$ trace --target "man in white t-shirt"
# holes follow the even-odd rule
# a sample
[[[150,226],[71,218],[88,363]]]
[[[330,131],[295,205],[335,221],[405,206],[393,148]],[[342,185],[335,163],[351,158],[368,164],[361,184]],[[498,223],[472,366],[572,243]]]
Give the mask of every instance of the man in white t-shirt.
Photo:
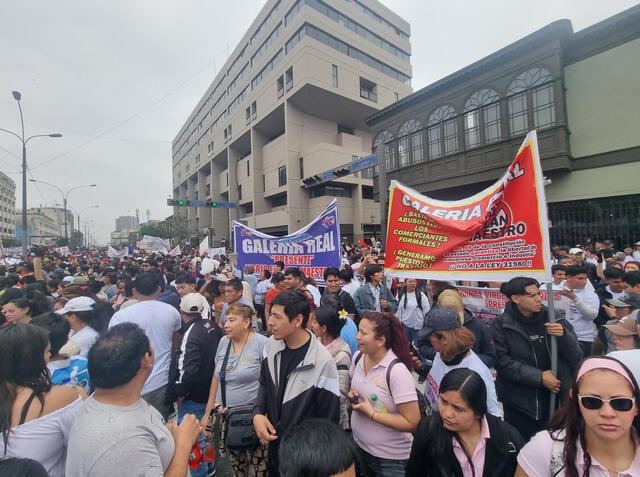
[[[171,414],[172,410],[165,402],[171,356],[172,336],[181,328],[181,318],[176,309],[165,303],[155,300],[161,292],[162,283],[162,275],[158,272],[144,272],[137,275],[134,283],[134,299],[139,300],[136,304],[116,312],[110,321],[109,328],[121,323],[130,322],[135,323],[143,329],[149,340],[154,351],[155,363],[153,369],[142,390],[142,397],[159,411],[166,418]]]

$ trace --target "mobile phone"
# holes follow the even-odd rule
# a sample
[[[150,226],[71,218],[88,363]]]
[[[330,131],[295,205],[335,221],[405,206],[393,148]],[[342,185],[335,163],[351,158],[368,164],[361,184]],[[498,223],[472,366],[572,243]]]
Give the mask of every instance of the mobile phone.
[[[348,399],[349,402],[353,404],[358,404],[360,401],[360,397],[358,396],[350,397],[348,394],[341,390],[342,391],[340,391],[343,396]]]

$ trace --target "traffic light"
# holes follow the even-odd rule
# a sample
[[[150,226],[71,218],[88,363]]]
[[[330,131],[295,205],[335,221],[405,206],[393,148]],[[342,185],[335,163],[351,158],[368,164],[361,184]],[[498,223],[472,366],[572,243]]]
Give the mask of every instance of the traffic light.
[[[319,175],[316,175],[303,179],[303,183],[308,186],[309,186],[321,181],[322,179]]]
[[[333,171],[334,176],[339,177],[350,174],[350,172],[351,172],[349,167],[343,167]]]
[[[218,203],[214,201],[207,200],[205,203],[205,206],[208,207],[212,207],[214,208],[218,207]]]

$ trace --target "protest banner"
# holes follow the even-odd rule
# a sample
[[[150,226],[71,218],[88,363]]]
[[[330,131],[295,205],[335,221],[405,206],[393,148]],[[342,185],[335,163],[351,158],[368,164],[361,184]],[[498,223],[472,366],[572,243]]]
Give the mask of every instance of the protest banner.
[[[152,236],[144,235],[141,241],[136,242],[136,249],[141,250],[159,251],[165,248],[170,247],[169,241],[161,238]]]
[[[324,285],[323,274],[326,267],[339,267],[341,262],[341,252],[337,201],[334,199],[328,207],[315,219],[305,227],[289,235],[281,237],[276,237],[262,233],[238,222],[234,222],[234,241],[237,254],[238,268],[247,265],[252,265],[257,274],[266,269],[273,270],[275,261],[284,261],[285,267],[296,266],[308,276],[314,278],[320,285]]]
[[[114,248],[110,245],[107,250],[107,256],[110,258],[123,258],[127,256],[128,254],[128,249],[118,250]]]
[[[199,245],[199,255],[202,256],[206,253],[209,248],[209,237],[205,236]]]
[[[179,256],[182,252],[179,244],[177,246],[170,251],[169,251],[168,255],[171,256]]]
[[[542,174],[535,130],[527,135],[514,160],[501,179],[486,189],[469,198],[455,201],[443,201],[430,198],[395,181],[391,181],[387,235],[385,272],[397,277],[451,280],[505,281],[517,276],[526,276],[542,280],[549,280],[551,266],[547,216]]]
[[[225,255],[226,253],[226,248],[224,247],[217,247],[215,248],[209,248],[207,254],[208,257],[212,258],[217,255],[218,256]]]
[[[456,287],[466,307],[478,317],[483,319],[488,323],[492,319],[499,315],[503,312],[508,300],[497,288],[489,288],[467,287]],[[562,319],[568,316],[571,304],[571,300],[568,297],[561,295],[559,291],[554,291],[553,296],[556,319]],[[548,307],[548,295],[545,289],[541,287],[540,292],[543,305]]]

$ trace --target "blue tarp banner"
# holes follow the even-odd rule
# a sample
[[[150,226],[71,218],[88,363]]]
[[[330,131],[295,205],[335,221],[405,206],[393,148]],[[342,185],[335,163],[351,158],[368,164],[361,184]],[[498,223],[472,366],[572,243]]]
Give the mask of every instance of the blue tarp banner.
[[[326,267],[339,267],[341,262],[341,252],[337,201],[334,199],[330,205],[313,221],[305,227],[289,235],[282,237],[276,237],[262,233],[238,222],[234,222],[234,228],[235,248],[238,260],[238,266],[251,265],[255,268],[255,272],[259,273],[266,269],[273,270],[275,261],[283,261],[286,267],[294,266],[299,268],[308,276],[316,280],[320,285],[324,285],[323,274]]]

